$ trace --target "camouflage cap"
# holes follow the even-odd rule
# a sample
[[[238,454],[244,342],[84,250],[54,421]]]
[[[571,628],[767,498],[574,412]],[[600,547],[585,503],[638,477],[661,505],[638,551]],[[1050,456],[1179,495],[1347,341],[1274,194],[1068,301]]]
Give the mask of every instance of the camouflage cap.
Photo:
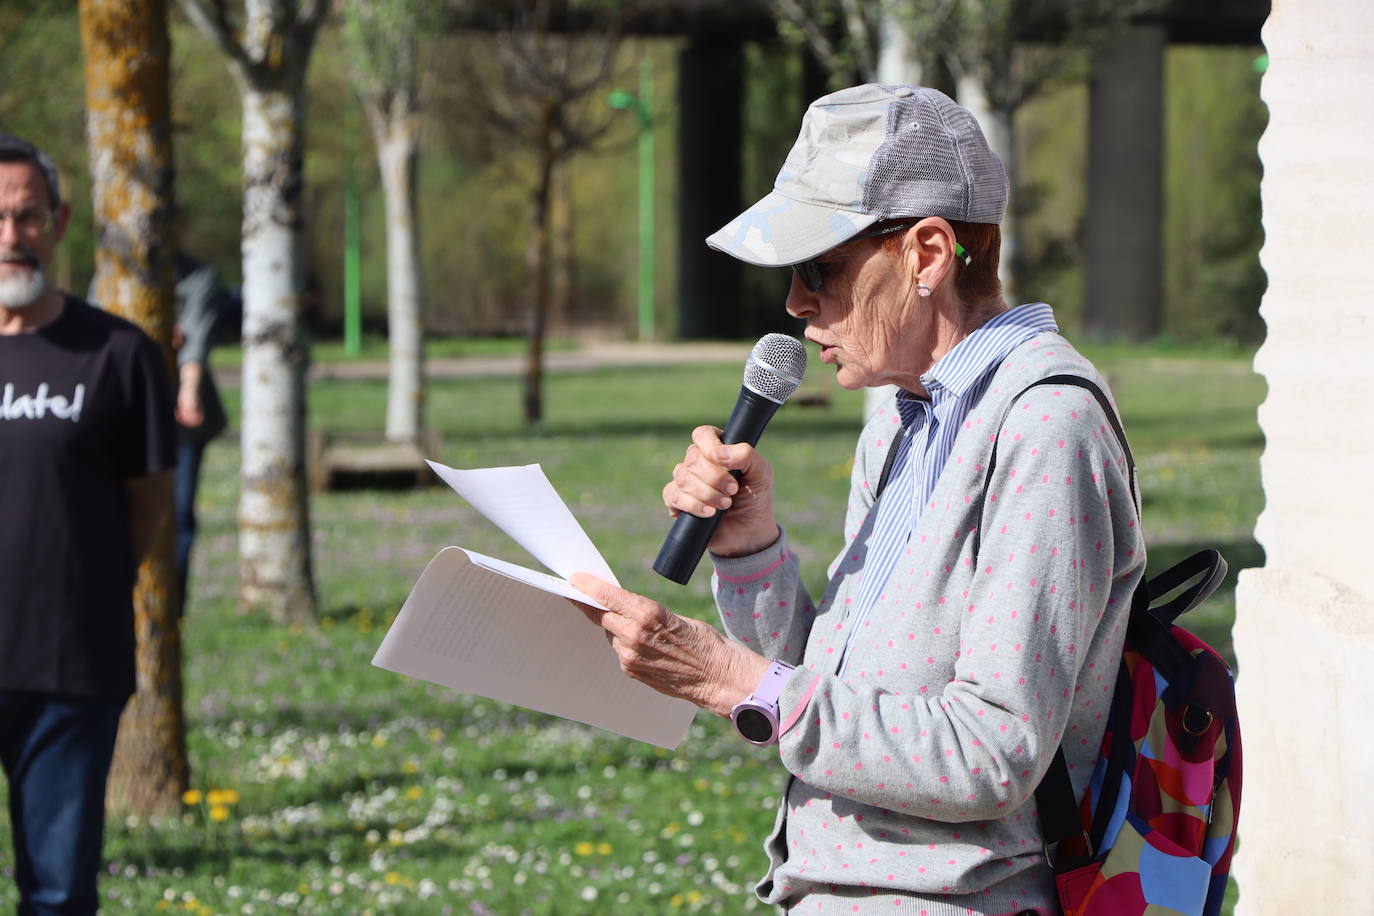
[[[894,218],[938,216],[966,222],[1000,223],[1007,205],[1008,184],[1005,168],[991,149],[972,115],[944,94],[930,88],[869,84],[841,90],[818,99],[807,109],[798,138],[775,181],[775,189],[706,240],[710,246],[751,264],[780,267],[808,260],[840,244],[877,221]]]

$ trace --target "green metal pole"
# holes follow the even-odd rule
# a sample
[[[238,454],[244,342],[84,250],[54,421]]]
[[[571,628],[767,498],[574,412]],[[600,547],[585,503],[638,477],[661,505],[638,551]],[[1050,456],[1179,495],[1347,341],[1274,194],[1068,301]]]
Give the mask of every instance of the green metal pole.
[[[641,63],[638,112],[641,119],[639,142],[639,269],[638,273],[639,339],[646,341],[653,339],[655,318],[655,260],[656,248],[655,225],[655,145],[652,114],[650,104],[653,90],[651,61],[646,58]]]
[[[361,314],[360,291],[361,255],[360,246],[360,205],[356,158],[354,154],[354,141],[350,141],[347,163],[347,174],[345,200],[344,314],[345,355],[355,358],[361,354]],[[350,131],[350,136],[356,136],[356,131]],[[350,120],[356,117],[350,114]]]

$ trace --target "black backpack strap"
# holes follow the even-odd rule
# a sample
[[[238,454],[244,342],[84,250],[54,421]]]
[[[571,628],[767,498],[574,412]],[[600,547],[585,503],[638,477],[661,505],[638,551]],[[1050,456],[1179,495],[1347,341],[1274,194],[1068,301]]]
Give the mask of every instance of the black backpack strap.
[[[1101,795],[1097,800],[1091,831],[1084,829],[1062,746],[1057,748],[1050,765],[1034,793],[1044,844],[1047,850],[1051,845],[1073,838],[1081,838],[1083,844],[1079,855],[1067,857],[1061,849],[1055,860],[1050,863],[1057,874],[1070,871],[1092,860],[1097,854],[1117,805],[1117,797],[1122,785],[1120,774],[1132,753],[1130,733],[1127,729],[1119,728],[1111,735],[1111,745],[1108,751],[1109,769],[1101,784]],[[1112,700],[1110,721],[1129,722],[1130,681],[1124,665],[1118,672]]]
[[[994,444],[989,460],[978,505],[976,525],[974,531],[974,556],[977,557],[981,547],[982,516],[987,500],[991,479],[997,463],[997,446],[1000,442],[1000,434],[1013,407],[1025,394],[1036,387],[1054,385],[1074,386],[1085,389],[1092,394],[1099,404],[1125,453],[1127,464],[1127,476],[1133,500],[1139,515],[1140,501],[1136,488],[1136,468],[1134,457],[1115,409],[1101,387],[1088,378],[1070,374],[1060,374],[1041,379],[1028,385],[1009,401],[997,425],[998,439]]]
[[[886,456],[884,465],[880,474],[880,478],[874,493],[874,503],[880,498],[889,480],[891,470],[901,445],[908,433],[904,424],[898,433],[893,439]]]
[[[1081,835],[1090,857],[1093,851],[1094,841],[1082,827],[1065,757],[1061,746],[1056,752],[1046,773],[1035,792],[1036,804],[1045,846]],[[1126,455],[1128,480],[1138,512],[1140,503],[1135,484],[1136,469],[1133,455],[1114,407],[1100,386],[1091,380],[1078,375],[1062,374],[1041,379],[1023,388],[1008,404],[998,424],[999,435],[1014,404],[1033,388],[1046,385],[1067,385],[1083,388],[1091,393],[1099,403]],[[874,496],[875,503],[881,496],[889,480],[891,470],[906,433],[904,426],[889,448]],[[977,524],[974,531],[974,555],[979,552],[982,515],[996,461],[995,442],[984,478],[979,504]],[[1115,807],[1114,803],[1106,806],[1100,815],[1107,815]],[[1163,592],[1171,591],[1183,582],[1176,582]],[[1094,824],[1094,833],[1099,835],[1099,825]],[[1193,604],[1203,599],[1204,594],[1194,600]],[[1190,597],[1188,592],[1177,601]],[[1216,587],[1213,583],[1206,594]]]
[[[1062,749],[1058,748],[1046,772],[1034,793],[1043,841],[1046,847],[1083,833],[1066,761]]]
[[[1046,847],[1074,837],[1082,837],[1087,858],[1091,859],[1106,823],[1094,825],[1092,837],[1083,829],[1064,752],[1061,745],[1056,750],[1050,765],[1034,793],[1043,839]],[[1093,395],[1103,411],[1126,456],[1128,480],[1133,501],[1139,513],[1140,502],[1135,483],[1136,471],[1134,457],[1115,409],[1101,387],[1086,377],[1068,374],[1060,374],[1041,379],[1026,386],[1009,401],[997,426],[999,440],[993,447],[989,460],[978,505],[978,516],[974,534],[974,557],[981,548],[982,515],[996,463],[1001,431],[1014,405],[1029,391],[1039,386],[1062,385],[1083,388]],[[1056,871],[1066,870],[1084,863],[1085,859],[1077,858],[1071,863],[1058,863]],[[1109,805],[1099,804],[1099,815],[1106,816],[1116,807],[1114,798]]]
[[[1150,604],[1193,580],[1193,584],[1168,603],[1151,609],[1151,613],[1166,626],[1210,596],[1223,581],[1228,571],[1228,566],[1220,552],[1215,549],[1207,549],[1194,554],[1151,579],[1145,585]]]

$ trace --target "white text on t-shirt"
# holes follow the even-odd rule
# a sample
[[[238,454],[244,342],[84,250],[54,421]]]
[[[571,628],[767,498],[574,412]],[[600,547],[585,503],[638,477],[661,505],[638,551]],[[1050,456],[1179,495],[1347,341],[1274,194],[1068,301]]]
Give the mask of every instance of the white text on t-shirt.
[[[14,383],[6,383],[3,390],[3,397],[0,401],[0,419],[7,420],[30,419],[40,419],[49,413],[59,419],[79,422],[85,389],[84,384],[78,383],[71,399],[58,395],[48,396],[49,387],[47,383],[40,383],[35,394],[14,396]]]

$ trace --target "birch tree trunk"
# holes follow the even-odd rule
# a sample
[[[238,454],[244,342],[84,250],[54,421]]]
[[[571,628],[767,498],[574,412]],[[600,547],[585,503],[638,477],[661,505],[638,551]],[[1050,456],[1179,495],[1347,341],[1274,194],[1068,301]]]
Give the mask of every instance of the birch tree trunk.
[[[1002,162],[1007,173],[1010,190],[1009,204],[1001,224],[1001,244],[999,266],[999,277],[1002,283],[1004,295],[1010,305],[1015,305],[1016,286],[1015,275],[1017,244],[1014,208],[1017,197],[1017,163],[1015,145],[1014,120],[1015,109],[1009,106],[993,104],[989,99],[992,95],[983,84],[982,77],[970,73],[958,75],[956,82],[958,100],[977,120],[991,149]],[[1008,95],[1007,90],[996,95]]]
[[[79,9],[85,64],[87,126],[97,239],[96,296],[111,311],[135,322],[162,346],[171,373],[170,337],[174,319],[172,218],[173,174],[169,88],[170,51],[165,0],[81,0]],[[113,811],[146,814],[176,811],[189,780],[182,701],[181,649],[170,516],[138,574],[134,593],[137,689],[122,717],[108,788],[109,805]]]
[[[387,251],[389,380],[385,434],[390,441],[418,442],[423,425],[423,390],[422,289],[416,210],[417,118],[407,95],[396,94],[388,107],[364,100],[374,138],[385,199]]]
[[[240,568],[238,604],[242,612],[262,611],[278,622],[314,622],[316,616],[305,450],[307,345],[301,321],[305,272],[302,210],[303,172],[304,80],[315,36],[328,8],[327,0],[245,0],[242,23],[233,22],[223,0],[180,0],[189,19],[222,50],[242,98],[243,217],[241,250],[243,281],[240,502],[238,511]]]
[[[1018,273],[1019,246],[1017,209],[1020,196],[1017,192],[1019,185],[1019,161],[1016,147],[1014,122],[1015,108],[992,106],[984,125],[985,134],[993,151],[1000,157],[1007,175],[1010,192],[1007,208],[1001,224],[1001,240],[999,264],[999,274],[1005,300],[1012,306],[1019,304]]]
[[[273,620],[310,622],[316,617],[305,457],[306,400],[305,379],[308,357],[300,320],[304,271],[301,220],[303,97],[299,86],[255,87],[243,93],[243,216],[241,249],[244,285],[240,500],[239,506],[240,610],[265,610]]]

